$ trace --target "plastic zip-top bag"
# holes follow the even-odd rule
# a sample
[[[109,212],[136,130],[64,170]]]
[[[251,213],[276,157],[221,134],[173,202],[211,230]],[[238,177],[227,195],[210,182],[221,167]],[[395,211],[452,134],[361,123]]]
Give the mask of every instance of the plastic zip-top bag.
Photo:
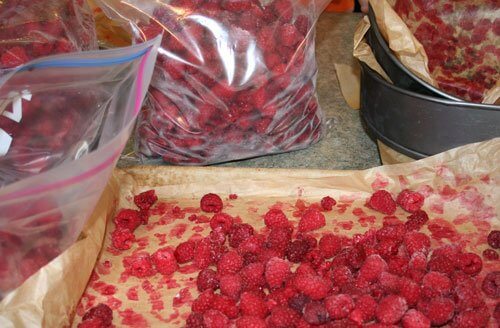
[[[319,140],[321,136],[323,116],[316,97],[315,22],[329,0],[276,0],[272,1],[244,0],[215,0],[205,1],[169,0],[156,1],[122,0],[97,0],[103,10],[110,18],[126,21],[136,43],[147,40],[163,32],[163,38],[145,109],[140,115],[136,132],[136,150],[142,159],[161,158],[167,163],[188,165],[209,164],[301,149]]]
[[[58,255],[75,241],[100,196],[132,130],[135,119],[140,109],[152,75],[160,38],[140,45],[105,51],[85,52],[54,56],[36,60],[3,74],[0,78],[0,102],[3,111],[0,115],[0,183],[0,255],[0,298]]]

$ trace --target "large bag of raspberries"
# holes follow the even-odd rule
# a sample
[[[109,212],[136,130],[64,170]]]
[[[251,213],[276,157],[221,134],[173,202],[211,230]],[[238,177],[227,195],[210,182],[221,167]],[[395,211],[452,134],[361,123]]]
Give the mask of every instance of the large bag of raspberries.
[[[145,41],[163,32],[163,39],[145,109],[140,115],[136,133],[136,150],[141,158],[161,158],[170,164],[209,164],[301,149],[319,140],[322,130],[322,116],[315,92],[317,68],[315,58],[315,22],[328,0],[312,0],[308,1],[288,0],[261,1],[255,0],[164,0],[160,1],[116,0],[100,0],[103,11],[112,18],[121,20],[125,18],[135,42]]]
[[[47,57],[31,61],[14,69],[0,71],[0,192],[0,299],[39,269],[57,256],[75,241],[98,200],[131,132],[152,75],[159,38],[137,46],[106,51],[82,52]]]

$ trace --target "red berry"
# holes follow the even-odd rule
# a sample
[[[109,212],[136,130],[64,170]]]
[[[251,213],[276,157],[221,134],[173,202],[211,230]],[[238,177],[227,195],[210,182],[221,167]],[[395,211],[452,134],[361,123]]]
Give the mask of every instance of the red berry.
[[[214,296],[213,290],[211,289],[207,289],[199,295],[197,299],[193,301],[192,307],[192,311],[198,313],[203,313],[205,312],[212,307],[212,303]]]
[[[307,323],[314,325],[320,325],[325,323],[329,321],[329,314],[322,302],[315,301],[308,303],[305,307],[304,311],[303,318]]]
[[[225,213],[215,213],[210,222],[210,227],[214,230],[218,229],[219,228],[225,233],[229,233],[232,227],[233,223],[233,218],[229,215]]]
[[[321,252],[325,258],[329,258],[333,257],[339,253],[341,251],[342,247],[342,239],[339,237],[335,235],[331,234],[326,234],[320,239],[319,244],[319,248]]]
[[[149,190],[144,192],[143,192],[135,196],[134,197],[134,202],[136,206],[142,210],[147,210],[159,199],[156,195],[155,190]]]
[[[222,294],[227,296],[233,299],[238,299],[239,296],[242,289],[242,280],[240,276],[236,274],[229,274],[221,277],[220,276],[219,282],[221,293]]]
[[[235,300],[232,299],[224,295],[222,295],[214,294],[214,296],[212,300],[211,308],[219,311],[228,317],[228,318],[233,319],[237,317],[239,313],[239,310],[236,304]]]
[[[229,242],[230,246],[234,248],[238,248],[239,245],[249,238],[254,235],[254,230],[252,226],[248,224],[234,224],[229,232]]]
[[[423,277],[422,284],[422,294],[428,298],[432,298],[440,296],[444,296],[450,293],[452,286],[452,281],[445,275],[441,273],[437,272],[429,272]]]
[[[305,256],[309,250],[309,246],[307,242],[302,240],[296,240],[292,242],[291,242],[286,249],[286,256],[288,260],[294,263],[298,263],[302,262]]]
[[[378,320],[382,323],[387,324],[395,324],[399,322],[407,310],[407,305],[405,299],[399,296],[393,295],[389,295],[382,299],[379,303],[376,312],[376,316]]]
[[[344,266],[334,266],[331,272],[331,279],[334,286],[341,287],[351,284],[351,283],[353,279],[353,275],[351,271],[348,267]]]
[[[196,281],[198,290],[201,292],[206,291],[204,290],[210,289],[214,290],[218,288],[219,286],[219,281],[217,277],[217,273],[213,270],[209,268],[206,268],[199,272],[198,276]]]
[[[186,320],[186,328],[204,328],[205,326],[204,327],[203,315],[199,313],[196,313],[192,312],[192,314],[191,312]]]
[[[499,255],[498,254],[495,250],[491,249],[485,249],[482,254],[485,259],[491,261],[495,261],[499,259]]]
[[[496,271],[488,274],[484,279],[482,285],[482,289],[485,294],[489,297],[495,299],[496,299],[500,298],[500,271]]]
[[[267,306],[264,300],[260,296],[255,293],[251,292],[245,292],[241,295],[240,302],[240,312],[245,316],[252,316],[260,318],[265,318],[268,312]]]
[[[399,286],[399,290],[400,290],[399,294],[405,299],[407,304],[410,306],[415,306],[420,298],[421,296],[421,288],[418,284],[411,280],[406,278],[402,278],[400,281]]]
[[[1,55],[0,60],[1,63],[4,68],[11,68],[22,65],[23,64],[29,61],[29,59],[24,49],[20,47],[16,46],[11,48],[7,50]]]
[[[330,285],[329,281],[319,276],[315,275],[297,275],[294,280],[296,289],[313,300],[319,300],[325,297],[330,289]]]
[[[173,250],[169,247],[165,247],[157,250],[151,257],[153,263],[155,267],[158,272],[164,275],[169,275],[173,273],[178,269],[178,265],[176,260],[174,254]]]
[[[387,270],[387,264],[380,256],[375,254],[376,255],[371,255],[367,257],[365,261],[361,267],[358,273],[358,283],[362,284],[367,283],[372,283],[377,281],[382,273]]]
[[[200,201],[200,207],[204,212],[213,213],[217,213],[221,211],[223,207],[223,203],[221,198],[217,195],[212,193],[210,193],[203,196]]]
[[[119,213],[115,216],[114,221],[115,223],[118,228],[125,228],[131,231],[132,232],[141,224],[142,220],[142,218],[140,212],[135,210],[129,209],[123,209],[119,211]]]
[[[156,273],[153,267],[153,262],[152,264],[151,258],[149,254],[145,252],[140,252],[133,255],[124,257],[122,261],[125,272],[132,276],[140,278],[151,277]]]
[[[411,310],[407,311],[402,320],[402,322],[403,328],[430,328],[431,323],[429,319],[422,313],[414,309],[409,309]]]
[[[188,241],[180,243],[176,248],[174,254],[175,257],[178,263],[181,264],[187,263],[193,260],[195,251],[196,243],[196,242],[192,240],[188,240]]]
[[[243,12],[252,8],[252,2],[247,0],[223,0],[221,3],[221,7],[229,11],[236,12]]]
[[[265,278],[267,283],[271,289],[273,288],[280,287],[287,279],[291,273],[290,269],[290,265],[288,261],[278,258],[274,257],[269,260],[266,265]]]
[[[244,316],[239,318],[236,322],[236,328],[267,328],[267,326],[264,320],[260,318],[253,316]]]
[[[423,205],[424,201],[424,197],[422,194],[405,189],[399,194],[396,201],[398,205],[402,207],[405,211],[412,213],[413,213],[419,210]]]
[[[212,309],[210,309],[203,314],[203,322],[206,328],[216,328],[225,327],[229,326],[229,320],[226,315],[216,310]]]
[[[344,294],[334,295],[330,296],[325,299],[325,305],[327,310],[329,314],[332,319],[340,319],[347,318],[351,312],[355,307],[354,301],[350,295]]]
[[[256,263],[251,263],[245,266],[240,272],[243,282],[244,287],[249,290],[257,289],[265,284],[265,280],[264,276],[265,268],[264,264],[260,262],[254,262]]]
[[[120,250],[126,250],[130,249],[135,239],[134,235],[129,229],[125,228],[118,227],[112,232],[111,236],[112,242],[113,247]]]
[[[291,239],[292,233],[291,228],[288,227],[284,228],[273,228],[270,232],[267,239],[266,246],[268,248],[279,251],[280,253],[285,251]]]
[[[411,231],[413,230],[417,231],[419,230],[428,222],[429,218],[426,212],[421,210],[418,210],[408,217],[408,219],[405,223],[405,224],[407,231]]]
[[[428,254],[431,244],[430,238],[426,235],[422,233],[412,231],[405,235],[404,244],[406,249],[409,256],[412,256],[414,253],[419,252],[424,254]]]
[[[304,38],[293,24],[286,23],[278,27],[277,32],[277,42],[281,42],[284,46],[291,47],[295,46],[298,43]]]
[[[384,190],[378,190],[371,196],[367,203],[367,206],[372,209],[387,215],[393,215],[396,210],[396,204],[392,197],[390,193]]]
[[[203,269],[210,265],[211,261],[212,263],[211,256],[211,251],[210,240],[206,238],[205,238],[195,243],[194,256],[193,261],[196,267],[200,269]]]
[[[350,313],[349,317],[351,321],[355,322],[360,325],[365,322],[371,321],[375,318],[375,314],[377,306],[375,299],[369,295],[361,295],[356,301],[354,310]]]
[[[274,307],[268,320],[268,324],[272,327],[283,328],[293,327],[300,317],[295,311],[287,307],[282,306]]]
[[[459,328],[480,327],[487,327],[490,317],[488,311],[479,311],[475,309],[471,309],[459,313],[454,317],[452,322],[450,326],[453,328]]]
[[[387,293],[395,293],[393,294],[399,293],[399,292],[401,288],[402,278],[396,275],[386,272],[382,272],[379,278],[379,283],[383,290]]]
[[[322,198],[321,203],[321,207],[326,211],[331,211],[336,204],[336,202],[332,197],[328,196]]]
[[[461,254],[458,258],[458,267],[465,273],[471,275],[475,275],[479,273],[482,269],[482,259],[477,254],[471,253],[467,253],[465,254]]]
[[[326,225],[326,221],[325,217],[321,212],[316,209],[312,208],[310,208],[303,214],[299,222],[299,226],[298,228],[300,232],[306,232],[316,230]]]
[[[450,299],[444,298],[438,298],[436,299],[432,299],[428,301],[420,301],[418,304],[418,310],[422,312],[426,317],[430,319],[432,325],[439,326],[446,324],[453,317],[455,308],[454,303]]]
[[[113,313],[111,309],[108,305],[102,303],[90,309],[83,315],[82,320],[83,322],[94,319],[99,319],[102,325],[101,327],[110,327],[112,323],[113,317]]]
[[[287,218],[283,211],[282,211],[278,209],[271,209],[265,214],[264,219],[266,226],[270,228],[286,228],[290,226],[290,223]]]
[[[490,232],[487,238],[488,243],[493,249],[497,249],[500,248],[500,231],[498,230],[494,230]]]

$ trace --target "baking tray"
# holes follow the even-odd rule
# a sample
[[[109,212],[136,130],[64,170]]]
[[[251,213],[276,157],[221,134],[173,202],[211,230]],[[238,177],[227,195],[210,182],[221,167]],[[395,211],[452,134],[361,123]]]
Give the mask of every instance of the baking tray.
[[[434,87],[420,78],[403,65],[390,49],[379,29],[377,24],[375,15],[371,7],[370,7],[368,15],[371,26],[367,34],[367,41],[371,48],[377,60],[387,74],[391,79],[395,85],[404,89],[431,96],[445,98],[451,100],[463,102],[463,100],[446,93]]]
[[[361,63],[362,68],[361,81],[361,113],[368,129],[378,139],[388,146],[399,152],[412,158],[418,159],[439,153],[465,144],[487,140],[500,136],[500,106],[495,106],[453,101],[429,96],[406,90],[389,83],[365,64]]]

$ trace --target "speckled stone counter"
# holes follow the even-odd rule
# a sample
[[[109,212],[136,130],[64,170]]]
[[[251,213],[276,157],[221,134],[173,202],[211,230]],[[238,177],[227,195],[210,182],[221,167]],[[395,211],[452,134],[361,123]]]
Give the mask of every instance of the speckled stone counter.
[[[218,166],[237,167],[290,168],[329,169],[363,169],[381,165],[376,144],[366,133],[362,126],[359,111],[349,108],[341,94],[333,63],[350,64],[354,59],[352,55],[354,29],[361,18],[361,14],[341,14],[325,13],[320,17],[317,27],[317,49],[316,53],[319,69],[317,85],[320,104],[325,114],[326,120],[326,128],[324,136],[321,141],[307,149],[289,153],[273,155],[221,164]],[[131,156],[131,145],[124,151],[125,156],[121,159],[118,165],[120,167],[141,164]],[[161,160],[147,162],[142,164],[161,164]]]

